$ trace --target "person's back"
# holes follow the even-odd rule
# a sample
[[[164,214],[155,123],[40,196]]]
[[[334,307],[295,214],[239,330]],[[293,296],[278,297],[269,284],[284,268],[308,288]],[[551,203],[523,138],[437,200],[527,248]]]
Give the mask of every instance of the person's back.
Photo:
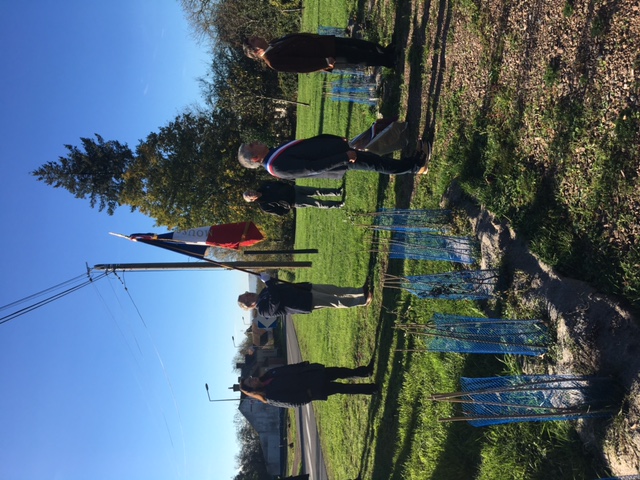
[[[257,201],[261,203],[279,202],[283,201],[289,204],[291,209],[295,202],[295,187],[287,183],[270,181],[270,182],[263,182],[257,190],[261,195]]]
[[[308,73],[325,70],[330,72],[333,68],[326,59],[335,57],[335,37],[306,33],[296,33],[271,41],[262,58],[269,67],[279,72]]]
[[[346,139],[333,135],[323,134],[317,136],[285,144],[270,152],[265,161],[269,173],[278,178],[291,179],[310,177],[323,178],[327,175],[341,178],[346,171],[349,160],[347,154],[349,147]]]
[[[283,316],[287,314],[308,313],[312,313],[313,307],[311,289],[311,284],[305,283],[289,284],[291,283],[281,283],[274,279],[271,279],[266,282],[266,286],[260,293],[255,307],[258,314],[267,317],[274,317]]]

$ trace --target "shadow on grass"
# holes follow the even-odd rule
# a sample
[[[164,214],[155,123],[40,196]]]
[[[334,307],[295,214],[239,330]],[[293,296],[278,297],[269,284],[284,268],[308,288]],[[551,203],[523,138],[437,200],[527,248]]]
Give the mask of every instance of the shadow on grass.
[[[404,403],[403,407],[411,412],[403,423],[402,430],[407,432],[403,441],[399,443],[400,429],[398,413],[400,405],[399,400],[404,381],[405,372],[411,368],[411,363],[420,359],[421,353],[410,352],[415,346],[411,337],[398,336],[396,346],[394,340],[395,331],[393,327],[397,317],[401,317],[409,305],[398,304],[399,296],[395,291],[385,290],[383,296],[383,305],[398,306],[394,312],[383,309],[376,333],[377,343],[375,358],[378,373],[384,370],[387,366],[391,365],[388,375],[388,385],[384,403],[378,397],[371,403],[365,445],[362,455],[361,466],[369,463],[376,478],[402,479],[404,474],[404,464],[411,458],[414,436],[425,399],[417,397],[410,406]],[[435,467],[433,478],[472,478],[480,463],[480,453],[484,439],[481,430],[473,428],[464,423],[453,423],[450,427],[439,463]],[[473,355],[466,358],[462,373],[466,376],[492,376],[501,370],[502,364],[492,355]],[[397,262],[388,270],[396,274],[402,271],[402,262]],[[375,433],[373,427],[376,423],[379,427]],[[377,412],[381,412],[381,418],[377,418]]]
[[[325,92],[325,82],[323,82],[322,92],[321,94],[319,110],[319,117],[317,118],[324,118],[325,110],[326,99]],[[318,135],[322,134],[322,129],[323,127],[322,122],[318,122],[318,126],[317,130],[316,135]]]
[[[385,371],[388,365],[392,365],[388,375],[388,385],[384,403],[377,396],[371,403],[359,478],[363,475],[363,468],[368,457],[373,457],[372,469],[378,478],[402,479],[402,465],[411,453],[412,435],[408,435],[399,449],[396,461],[396,449],[388,447],[397,444],[399,429],[398,417],[399,397],[405,372],[412,359],[411,352],[397,352],[393,350],[394,332],[393,326],[398,313],[404,306],[398,303],[400,297],[397,291],[383,290],[383,307],[377,326],[374,359],[378,372]],[[430,1],[426,2],[420,20],[413,18],[414,26],[409,55],[411,68],[409,87],[411,96],[418,101],[410,101],[406,120],[409,124],[409,138],[416,139],[422,112],[422,58],[424,54],[425,32],[429,19]],[[384,101],[382,110],[383,116],[390,117],[399,113],[400,87],[405,83],[402,71],[395,74],[385,79]],[[406,46],[409,42],[411,15],[411,2],[400,2],[396,11],[394,35],[396,44]],[[397,176],[395,180],[396,208],[408,208],[413,190],[414,180],[412,175]],[[416,399],[412,414],[406,427],[410,432],[417,423],[420,399]],[[380,181],[378,195],[378,208],[382,205],[385,190],[390,182],[386,177]],[[387,273],[400,274],[402,270],[402,262],[391,262],[387,267]],[[377,424],[376,418],[378,411],[382,412],[381,429],[374,431],[373,426]],[[406,48],[403,48],[397,64],[404,65]],[[373,256],[370,269],[370,277],[375,269],[376,258]],[[396,307],[397,311],[391,312],[387,309],[391,306]],[[405,340],[401,338],[398,347],[402,348]],[[413,148],[411,140],[408,148]],[[375,378],[380,384],[381,378]],[[406,155],[413,152],[402,152]],[[375,444],[375,452],[371,450]]]
[[[417,139],[419,135],[419,128],[424,107],[423,102],[423,73],[424,69],[423,64],[427,44],[426,31],[430,17],[431,0],[426,0],[422,12],[417,12],[413,19],[413,26],[411,40],[409,48],[406,53],[409,70],[406,120],[408,123],[408,130],[409,138]],[[446,3],[446,0],[441,0],[441,3]]]
[[[398,49],[398,55],[396,59],[397,68],[393,73],[389,73],[384,77],[382,103],[380,111],[385,118],[390,118],[398,115],[400,110],[401,100],[401,89],[404,84],[404,72],[402,68],[405,64],[406,60],[406,49],[409,42],[411,7],[411,1],[402,1],[397,4],[395,13],[394,34],[393,33],[394,41]]]
[[[482,429],[475,428],[464,422],[449,423],[447,436],[442,452],[438,458],[438,463],[435,467],[432,478],[474,478],[481,462],[481,451],[486,440]],[[462,376],[469,377],[482,377],[495,376],[501,372],[503,366],[495,355],[477,355],[466,355],[462,372]]]
[[[329,95],[331,91],[326,90],[328,85],[330,90],[330,78],[335,80],[345,78],[345,75],[341,75],[339,71],[334,73],[326,74],[323,80],[322,84],[321,103],[319,107],[320,117],[318,118],[324,118],[325,108],[328,101],[333,102],[338,102]],[[345,101],[340,102],[345,104],[346,112],[345,116],[346,118],[347,132],[349,132],[351,128],[351,123],[354,113],[355,104],[353,102]],[[319,135],[323,133],[323,123],[319,122],[316,134]]]
[[[441,90],[444,79],[444,75],[446,68],[446,51],[447,41],[452,15],[452,3],[442,0],[440,1],[437,23],[437,31],[435,36],[431,70],[431,76],[428,93],[425,128],[422,134],[422,138],[432,142],[434,138],[434,134],[436,122],[436,113],[438,108]]]
[[[395,314],[381,313],[376,334],[377,344],[375,358],[379,372],[389,365],[389,389],[385,400],[375,399],[371,404],[362,465],[369,459],[376,478],[401,478],[402,465],[408,457],[412,435],[407,435],[404,443],[398,445],[398,396],[402,387],[403,375],[413,357],[391,351],[394,339]],[[476,188],[484,190],[487,197],[505,195],[498,171],[487,170],[486,162],[490,139],[487,133],[491,120],[488,115],[493,110],[502,64],[503,40],[499,38],[490,51],[491,65],[490,84],[479,115],[474,121],[471,136],[461,123],[457,135],[463,142],[452,146],[455,160],[463,162],[462,178]],[[568,212],[557,200],[557,171],[534,171],[539,178],[531,203],[517,213],[518,228],[530,233],[543,227],[552,235],[555,229],[557,245],[551,244],[550,250],[558,250],[562,245],[562,235],[574,235],[565,219]],[[435,468],[433,478],[472,478],[481,460],[480,452],[486,439],[482,429],[473,428],[465,423],[451,424],[440,461]],[[429,139],[435,126],[438,103],[446,66],[446,39],[452,15],[451,5],[443,0],[439,4],[437,41],[442,41],[439,50],[435,47],[431,65],[431,76],[426,114],[427,122],[422,136]],[[410,65],[408,119],[411,127],[419,123],[424,107],[420,100],[412,102],[411,98],[422,98],[421,59],[424,55],[424,27],[427,23],[430,1],[426,1],[422,25],[415,18],[411,49],[407,54]],[[582,114],[579,110],[580,92],[574,92],[572,96],[559,104],[558,116],[561,125],[553,141],[553,150],[561,154],[569,154],[571,138],[567,134],[581,128]],[[596,49],[590,37],[607,27],[608,11],[592,14],[582,34],[584,56],[585,76],[588,76],[590,62]],[[497,376],[502,370],[502,364],[493,356],[472,355],[466,357],[463,376]],[[388,79],[384,108],[385,115],[397,113],[403,77],[397,74]],[[409,2],[399,2],[396,18],[397,40],[406,46],[409,39],[410,13]],[[409,206],[414,180],[409,176],[396,178],[396,206],[403,209]],[[525,112],[525,101],[520,91],[514,97],[516,108],[512,110],[507,126],[511,130],[520,128]],[[537,30],[525,43],[525,60],[519,76],[525,79],[536,44]],[[597,245],[582,245],[572,242],[567,251],[578,252],[575,262],[584,262],[585,253],[592,257]],[[506,1],[498,21],[498,31],[503,31],[508,24],[511,7]],[[550,465],[542,462],[531,478],[549,478]],[[399,295],[389,292],[383,292],[383,306],[395,305]],[[625,163],[620,155],[620,163],[614,162],[614,167],[633,176],[632,163]],[[500,145],[505,157],[513,156],[517,145],[506,142]],[[373,438],[373,428],[376,410],[382,413],[376,444]],[[419,405],[413,404],[407,427],[416,424],[416,415]],[[602,428],[608,424],[608,420],[594,420],[594,429]],[[523,168],[538,168],[533,160],[524,159]],[[566,223],[566,232],[558,232],[556,225]],[[622,152],[626,151],[623,145],[615,146]],[[603,435],[596,436],[596,441],[601,442]],[[518,179],[516,171],[509,173]],[[458,475],[452,474],[452,468],[458,471]],[[533,11],[541,6],[536,2]],[[623,400],[617,399],[616,404],[620,405]],[[581,475],[586,479],[594,475]],[[589,3],[592,12],[594,2]]]
[[[401,390],[405,371],[412,358],[406,358],[404,353],[394,351],[393,347],[396,312],[389,312],[385,306],[392,305],[397,307],[399,299],[398,291],[383,290],[383,305],[376,332],[376,347],[374,353],[377,374],[376,383],[381,384],[381,372],[385,371],[391,362],[392,366],[388,373],[388,383],[384,403],[380,396],[374,397],[369,409],[369,415],[361,461],[361,469],[359,477],[363,475],[362,468],[367,463],[367,458],[373,457],[372,468],[378,478],[396,478],[397,470],[402,463],[394,462],[395,450],[389,446],[396,445],[399,432],[398,414],[399,404],[399,394]],[[374,430],[373,426],[378,424],[378,412],[382,412],[382,417],[380,421],[380,429]],[[404,449],[408,451],[410,444],[406,444]]]

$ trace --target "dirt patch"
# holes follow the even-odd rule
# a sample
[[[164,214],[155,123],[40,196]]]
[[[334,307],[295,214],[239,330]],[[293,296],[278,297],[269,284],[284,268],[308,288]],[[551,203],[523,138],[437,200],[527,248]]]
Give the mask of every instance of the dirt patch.
[[[466,200],[458,186],[454,183],[443,201],[442,207],[459,209],[465,212],[475,233],[480,241],[482,254],[482,268],[501,268],[508,281],[503,287],[503,293],[510,293],[531,310],[543,311],[557,337],[553,359],[530,363],[529,368],[538,372],[541,367],[551,374],[580,374],[613,377],[627,394],[620,398],[620,413],[612,420],[591,420],[578,422],[578,431],[586,446],[606,460],[615,475],[637,474],[640,470],[640,332],[638,320],[618,299],[600,294],[584,282],[575,279],[563,278],[533,255],[506,222],[499,221],[491,213]]]
[[[540,195],[539,202],[548,201],[553,196],[555,215],[566,217],[572,226],[565,234],[594,252],[609,250],[608,255],[621,263],[621,277],[613,288],[632,298],[636,293],[634,270],[640,248],[640,119],[640,7],[636,0],[539,0],[514,2],[510,0],[431,0],[420,2],[414,0],[402,19],[396,19],[397,37],[407,40],[402,100],[411,129],[424,138],[437,140],[433,146],[434,158],[444,157],[460,139],[455,130],[464,131],[468,144],[475,131],[465,129],[465,124],[474,126],[484,142],[490,130],[495,145],[503,141],[512,149],[514,174],[505,177],[506,168],[496,157],[485,160],[490,166],[480,175],[504,196],[527,192],[511,202],[512,210],[524,210],[535,201],[525,195]],[[442,121],[447,105],[455,104],[458,109],[455,126]],[[474,144],[479,156],[484,145]],[[580,266],[572,264],[565,271],[574,270]]]
[[[394,22],[396,41],[405,46],[399,98],[413,134],[433,141],[433,162],[450,151],[455,138],[454,132],[443,132],[443,108],[455,98],[460,131],[466,124],[490,124],[506,135],[517,131],[514,155],[525,160],[517,167],[556,186],[568,219],[580,227],[579,235],[595,231],[612,247],[624,254],[640,249],[640,179],[638,113],[640,106],[640,6],[636,0],[429,0],[398,3]],[[603,459],[617,476],[640,473],[640,324],[623,300],[603,295],[583,281],[563,277],[532,254],[510,226],[466,199],[454,184],[444,200],[445,205],[463,209],[482,245],[483,267],[499,266],[505,274],[504,291],[528,309],[541,312],[558,336],[551,354],[541,361],[526,361],[529,371],[611,376],[621,385],[620,411],[613,419],[578,421],[578,430],[586,446]],[[418,178],[412,186],[404,179],[397,190],[403,208],[428,183]],[[619,169],[608,173],[612,192],[600,192],[602,162],[615,162]],[[383,10],[388,1],[375,0],[375,9]],[[488,184],[496,180],[485,173],[484,179]],[[590,209],[595,198],[599,207]]]

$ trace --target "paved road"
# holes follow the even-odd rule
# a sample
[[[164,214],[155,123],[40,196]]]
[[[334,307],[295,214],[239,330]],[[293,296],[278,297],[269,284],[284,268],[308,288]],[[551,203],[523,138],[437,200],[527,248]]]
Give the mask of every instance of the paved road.
[[[314,411],[311,403],[295,409],[296,413],[297,431],[300,438],[302,455],[302,473],[310,473],[310,480],[328,480],[328,477],[321,447]],[[289,315],[286,320],[286,341],[287,347],[288,363],[297,363],[303,361],[300,351],[297,337],[291,317]]]

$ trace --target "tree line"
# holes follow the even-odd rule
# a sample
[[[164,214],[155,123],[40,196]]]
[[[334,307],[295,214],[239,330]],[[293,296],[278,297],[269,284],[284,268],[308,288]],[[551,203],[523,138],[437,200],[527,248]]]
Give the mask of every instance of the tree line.
[[[297,0],[285,4],[272,0],[182,0],[182,6],[195,36],[210,49],[211,58],[207,76],[200,79],[203,106],[185,110],[156,131],[150,133],[133,148],[116,140],[105,140],[99,133],[89,138],[80,138],[78,145],[66,144],[66,155],[45,163],[31,173],[39,180],[53,187],[66,189],[77,198],[88,199],[90,206],[111,215],[119,207],[126,206],[153,218],[158,226],[181,229],[230,222],[252,220],[259,224],[270,239],[282,239],[292,227],[292,218],[284,219],[267,216],[243,202],[241,193],[267,178],[266,172],[238,168],[236,157],[239,144],[252,138],[273,144],[295,137],[295,106],[274,99],[295,100],[297,92],[297,75],[277,73],[242,55],[242,40],[248,36],[261,35],[269,38],[299,30],[299,16]]]

